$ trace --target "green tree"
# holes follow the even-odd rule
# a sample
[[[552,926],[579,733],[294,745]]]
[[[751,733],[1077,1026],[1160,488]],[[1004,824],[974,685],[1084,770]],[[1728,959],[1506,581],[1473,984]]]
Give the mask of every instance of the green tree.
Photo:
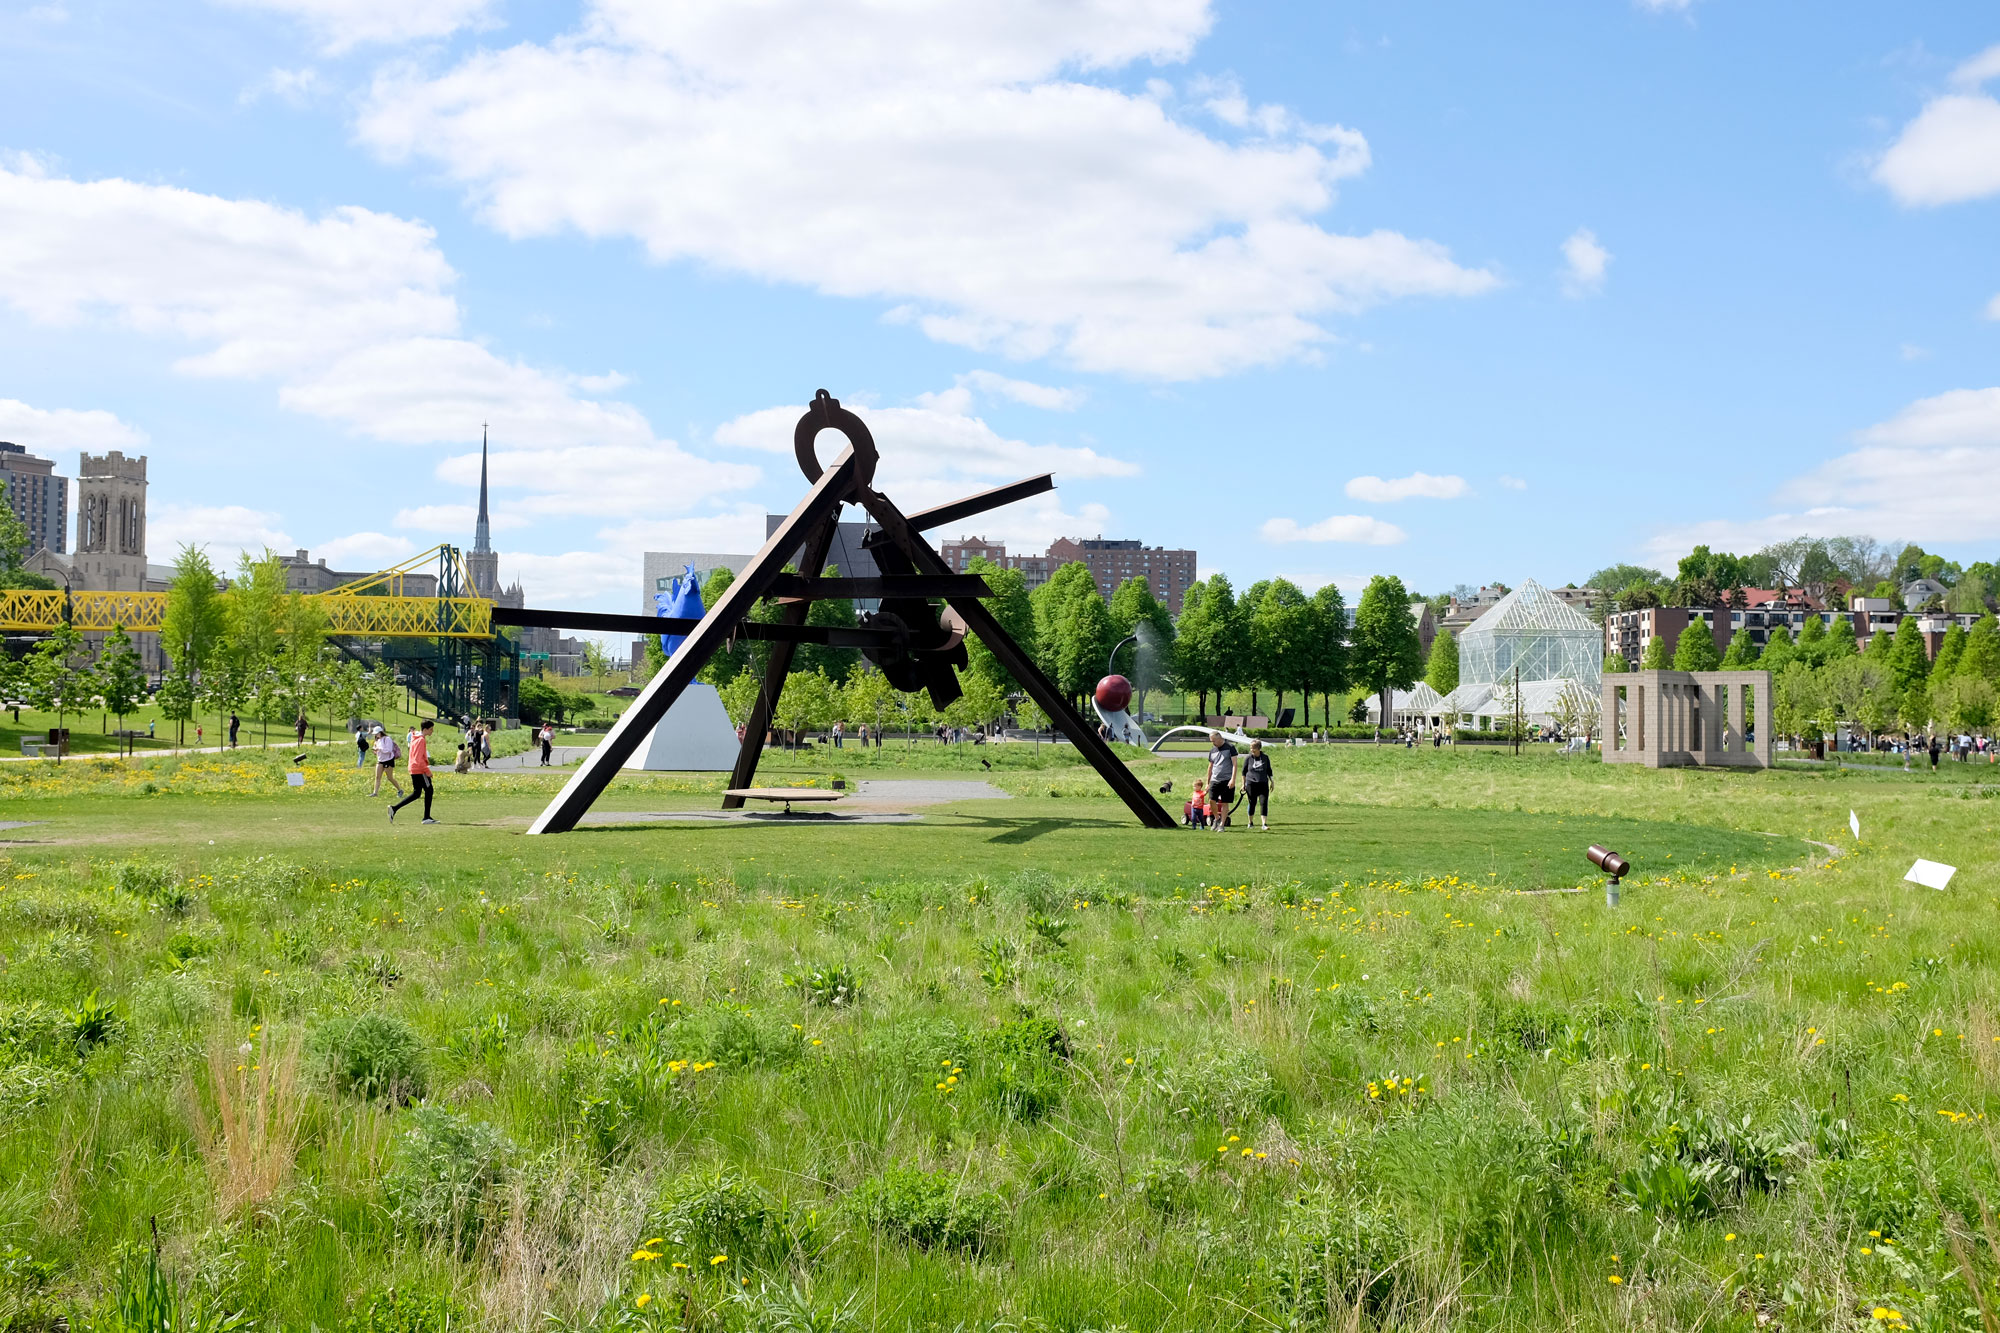
[[[1771,628],[1756,667],[1771,673],[1774,683],[1787,665],[1797,659],[1796,646],[1788,628],[1781,624]]]
[[[1854,656],[1859,652],[1852,616],[1847,614],[1838,615],[1827,632],[1824,651],[1824,662],[1830,663]]]
[[[1928,678],[1930,666],[1924,637],[1914,616],[1906,616],[1900,621],[1891,651],[1890,668],[1899,690],[1906,693],[1921,688]]]
[[[62,729],[66,715],[83,711],[95,690],[94,674],[90,666],[90,654],[82,636],[68,621],[60,623],[36,645],[25,664],[24,679],[28,699],[38,710],[56,713],[58,729]]]
[[[564,721],[570,706],[568,694],[538,678],[529,677],[520,680],[517,696],[517,706],[524,722],[535,724],[545,721],[561,725]]]
[[[1798,658],[1816,668],[1825,664],[1828,650],[1826,625],[1818,614],[1808,612],[1796,643]]]
[[[1810,738],[1825,707],[1825,701],[1818,674],[1804,661],[1794,659],[1774,681],[1772,705],[1774,722],[1782,734]]]
[[[1641,664],[1641,670],[1660,670],[1670,668],[1676,649],[1675,638],[1670,638],[1665,634],[1655,634],[1648,642]]]
[[[1947,678],[1940,676],[1934,678],[1932,703],[1936,716],[1954,732],[1970,733],[1983,730],[1993,723],[1995,716],[1996,692],[1994,686],[1983,678],[1961,674]]]
[[[1350,661],[1352,681],[1380,699],[1379,718],[1385,721],[1393,716],[1393,691],[1410,689],[1421,676],[1424,665],[1420,638],[1409,608],[1409,596],[1399,577],[1378,575],[1371,579],[1358,604],[1352,633]]]
[[[2000,617],[1989,611],[1975,623],[1967,635],[1965,648],[1959,662],[1958,673],[1983,679],[2000,689]]]
[[[1322,633],[1313,603],[1293,582],[1280,578],[1270,581],[1250,611],[1250,635],[1255,645],[1252,655],[1261,668],[1265,680],[1277,694],[1273,715],[1283,715],[1285,694],[1289,690],[1309,694],[1314,678],[1315,658]]]
[[[268,745],[268,726],[273,713],[281,708],[289,695],[280,677],[281,636],[284,624],[287,583],[285,569],[273,552],[266,549],[262,557],[254,559],[245,551],[241,556],[231,598],[231,628],[227,650],[242,681],[242,701],[248,704],[252,718],[263,723],[264,743]]]
[[[1078,703],[1105,673],[1106,660],[1114,641],[1109,610],[1087,565],[1073,561],[1055,571],[1048,582],[1031,593],[1038,663],[1069,699]]]
[[[1948,678],[1956,674],[1964,654],[1968,637],[1966,632],[1955,620],[1944,634],[1931,665],[1930,676],[1934,679]]]
[[[1425,679],[1427,684],[1440,695],[1449,695],[1459,684],[1460,668],[1458,642],[1449,630],[1440,630],[1434,639],[1426,668]]]
[[[717,649],[697,674],[697,679],[720,690],[752,666],[752,653],[748,640],[738,639]],[[706,581],[699,588],[704,609],[712,608],[735,581],[736,574],[725,566],[711,571]],[[643,673],[643,678],[649,681],[668,660],[657,635],[645,635],[644,640],[644,663],[634,663],[635,669]]]
[[[762,687],[761,677],[747,668],[718,688],[718,693],[732,724],[740,727],[746,724]],[[867,673],[880,679],[879,673]]]
[[[105,710],[119,719],[120,730],[125,730],[124,719],[145,697],[145,675],[140,665],[139,656],[123,626],[119,624],[107,637],[99,654],[95,682]]]
[[[185,741],[185,724],[193,719],[201,676],[229,631],[228,608],[219,591],[219,576],[203,550],[184,543],[175,562],[175,573],[168,589],[160,634],[161,648],[170,665],[160,693],[164,714],[178,724],[179,740]]]
[[[1604,659],[1602,670],[1603,674],[1622,674],[1629,673],[1632,669],[1629,661],[1622,652],[1614,651]]]
[[[984,557],[976,557],[967,563],[965,573],[983,575],[994,595],[983,602],[987,610],[1030,658],[1037,658],[1035,613],[1022,570],[1002,567]],[[1004,692],[1017,691],[1021,686],[1001,665],[983,641],[975,634],[967,638],[969,669]]]
[[[1737,629],[1732,636],[1727,651],[1723,654],[1720,664],[1720,670],[1750,670],[1758,661],[1759,651],[1751,631],[1745,626]]]
[[[1144,718],[1144,694],[1149,691],[1171,689],[1175,678],[1175,626],[1170,611],[1154,597],[1150,586],[1142,576],[1132,576],[1116,589],[1109,604],[1113,636],[1119,640],[1137,633],[1139,640],[1131,676],[1135,691],[1134,716]]]
[[[1218,712],[1223,711],[1222,696],[1225,689],[1238,682],[1236,673],[1243,654],[1244,629],[1233,590],[1226,576],[1219,573],[1191,586],[1184,595],[1182,612],[1176,623],[1176,643],[1181,689],[1196,691],[1201,715],[1209,715],[1208,696],[1214,693]]]
[[[1238,671],[1236,685],[1249,688],[1250,696],[1247,713],[1254,716],[1261,713],[1259,696],[1261,688],[1269,683],[1271,666],[1264,637],[1260,634],[1257,619],[1258,610],[1271,585],[1271,580],[1261,580],[1249,586],[1237,599],[1238,614],[1243,628],[1242,645],[1237,662]]]
[[[794,662],[797,670],[808,673],[821,673],[835,683],[844,682],[861,661],[859,649],[819,644],[802,644],[795,653]],[[817,600],[810,604],[806,619],[807,625],[832,628],[855,628],[859,622],[852,599],[837,598]],[[838,566],[829,565],[823,570],[822,577],[839,577]]]
[[[880,671],[865,668],[852,674],[843,688],[844,711],[849,718],[867,722],[874,731],[880,732],[888,719],[900,716],[896,689]],[[968,668],[960,677],[977,673]]]
[[[290,721],[302,715],[309,716],[313,704],[322,692],[320,681],[325,672],[326,616],[319,601],[300,594],[286,593],[279,602],[280,635],[273,660],[272,711],[281,721]]]
[[[1682,671],[1711,671],[1719,668],[1721,657],[1715,646],[1712,631],[1700,619],[1692,619],[1677,640],[1673,661],[1674,669]]]
[[[1350,687],[1351,660],[1348,642],[1348,623],[1343,594],[1335,584],[1328,582],[1320,587],[1312,597],[1311,647],[1309,675],[1303,687],[1307,702],[1306,721],[1310,724],[1310,698],[1315,691],[1321,695],[1323,717],[1326,725],[1332,726],[1330,697],[1336,693],[1343,693]]]

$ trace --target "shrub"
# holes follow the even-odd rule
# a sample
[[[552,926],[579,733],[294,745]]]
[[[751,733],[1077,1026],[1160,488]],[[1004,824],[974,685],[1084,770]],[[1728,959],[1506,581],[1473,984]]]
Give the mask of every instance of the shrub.
[[[93,991],[73,1007],[65,1007],[62,1014],[67,1024],[62,1035],[80,1057],[86,1055],[95,1047],[115,1040],[123,1034],[126,1025],[114,1002],[101,1001],[97,992]]]
[[[732,1170],[720,1170],[683,1176],[663,1194],[656,1211],[657,1230],[677,1249],[703,1264],[713,1254],[727,1254],[732,1261],[758,1268],[778,1268],[792,1256],[797,1240],[783,1205],[755,1183]]]
[[[1044,1018],[1026,1018],[1006,1023],[985,1037],[982,1045],[980,1066],[999,1104],[1013,1118],[1027,1124],[1041,1120],[1060,1103],[1071,1049],[1057,1022]]]
[[[334,1019],[320,1028],[315,1043],[329,1059],[337,1082],[345,1089],[361,1097],[405,1103],[422,1097],[427,1090],[427,1075],[418,1036],[400,1017],[379,1012],[368,1012],[355,1017]]]
[[[1277,1087],[1261,1056],[1247,1048],[1200,1049],[1179,1062],[1161,1067],[1153,1080],[1156,1091],[1166,1100],[1171,1114],[1206,1118],[1221,1123],[1241,1123],[1271,1111],[1277,1099]]]
[[[1410,1280],[1396,1268],[1409,1246],[1399,1219],[1384,1200],[1320,1196],[1302,1197],[1280,1231],[1271,1264],[1275,1287],[1281,1300],[1299,1314],[1326,1318],[1337,1310],[1354,1307],[1379,1315],[1392,1299],[1398,1283]]]
[[[1061,950],[1067,947],[1066,936],[1073,927],[1072,923],[1063,919],[1053,918],[1041,912],[1033,912],[1027,918],[1027,924],[1041,942],[1053,949]]]
[[[417,1107],[396,1158],[384,1180],[385,1190],[399,1221],[465,1255],[471,1254],[486,1221],[488,1199],[505,1179],[512,1146],[497,1128],[439,1107]]]
[[[986,1251],[1002,1234],[1006,1205],[996,1193],[968,1188],[956,1174],[898,1166],[864,1183],[853,1195],[853,1205],[860,1216],[874,1228],[926,1249],[960,1249],[976,1254]]]
[[[195,897],[190,887],[182,881],[176,869],[166,862],[154,860],[133,860],[117,863],[113,873],[114,883],[119,890],[145,901],[168,916],[179,917],[188,914],[195,906]]]
[[[858,977],[852,968],[845,964],[818,964],[797,973],[786,974],[783,978],[784,985],[799,991],[808,1004],[826,1007],[843,1007],[855,1005],[861,997],[861,987]]]
[[[391,1288],[371,1295],[365,1305],[351,1311],[341,1322],[340,1333],[448,1333],[455,1323],[464,1322],[464,1311],[449,1295],[441,1292]]]

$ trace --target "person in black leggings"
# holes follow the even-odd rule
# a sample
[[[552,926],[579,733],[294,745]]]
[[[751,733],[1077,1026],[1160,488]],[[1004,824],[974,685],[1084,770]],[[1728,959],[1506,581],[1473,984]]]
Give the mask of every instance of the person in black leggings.
[[[1242,780],[1247,801],[1246,831],[1254,826],[1249,823],[1261,813],[1263,818],[1262,831],[1269,831],[1269,800],[1273,771],[1270,757],[1263,752],[1261,741],[1253,740],[1242,768]]]

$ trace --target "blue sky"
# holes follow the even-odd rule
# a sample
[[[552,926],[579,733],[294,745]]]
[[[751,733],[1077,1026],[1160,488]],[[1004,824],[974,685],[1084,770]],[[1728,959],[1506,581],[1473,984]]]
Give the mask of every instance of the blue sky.
[[[154,559],[193,539],[231,561],[238,547],[303,547],[365,569],[446,539],[469,543],[480,423],[492,423],[502,568],[542,604],[630,607],[644,549],[748,550],[799,491],[788,423],[820,386],[867,414],[885,451],[881,481],[910,508],[1046,469],[1060,490],[983,525],[1020,549],[1096,532],[1200,549],[1204,571],[1353,586],[1386,571],[1425,591],[1495,579],[1565,583],[1619,559],[1667,565],[1697,540],[1741,550],[1803,532],[1911,540],[1966,561],[2000,551],[2000,27],[1990,6],[1601,1],[1525,6],[1018,0],[1016,4],[439,0],[240,0],[172,5],[58,0],[0,10],[0,436],[74,466],[78,448],[122,447],[151,455]]]

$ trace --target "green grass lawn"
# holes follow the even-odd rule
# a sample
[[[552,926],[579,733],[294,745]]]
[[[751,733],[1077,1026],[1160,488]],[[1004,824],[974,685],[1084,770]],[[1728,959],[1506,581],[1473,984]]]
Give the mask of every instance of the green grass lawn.
[[[763,782],[977,776],[1013,798],[924,807],[918,823],[616,822],[549,838],[524,833],[565,774],[442,774],[436,827],[387,821],[348,756],[310,754],[298,789],[277,753],[1,766],[0,957],[0,1328],[122,1327],[111,1306],[142,1294],[153,1253],[190,1326],[238,1310],[275,1330],[548,1329],[1980,1328],[1995,1289],[2000,1017],[1993,932],[2000,877],[1992,772],[1648,772],[1535,752],[1280,749],[1274,832],[1145,831],[1065,747],[894,747],[768,755]],[[613,813],[714,808],[722,775],[627,774],[598,803]],[[1612,911],[1580,855],[1595,840],[1627,854],[1636,870]],[[1132,754],[1142,778],[1184,792],[1199,761]],[[1900,881],[1916,855],[1962,867],[1944,894]]]

